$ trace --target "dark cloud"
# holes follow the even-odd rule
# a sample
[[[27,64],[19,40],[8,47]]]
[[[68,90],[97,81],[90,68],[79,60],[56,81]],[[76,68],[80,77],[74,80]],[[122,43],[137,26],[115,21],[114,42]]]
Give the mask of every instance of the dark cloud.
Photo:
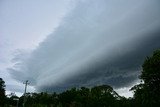
[[[150,37],[148,38],[144,38],[138,42],[136,42],[136,45],[132,46],[130,47],[132,47],[129,52],[121,54],[119,54],[119,50],[115,49],[115,55],[112,59],[111,57],[112,60],[108,62],[107,58],[104,57],[103,61],[94,63],[86,69],[82,69],[82,70],[86,70],[86,73],[81,75],[78,75],[72,78],[67,82],[64,83],[67,85],[73,84],[70,86],[91,86],[103,84],[108,84],[116,88],[121,88],[125,86],[129,86],[131,84],[136,80],[137,80],[141,70],[141,66],[143,63],[146,57],[150,55],[155,50],[160,48],[160,32],[155,31],[154,33],[146,34]],[[130,48],[127,45],[122,48]],[[123,51],[125,49],[119,49]]]
[[[136,0],[132,1],[128,0],[98,0],[89,0],[87,1],[79,2],[73,11],[63,20],[62,24],[58,27],[54,33],[50,35],[31,53],[24,59],[22,58],[19,65],[11,69],[10,70],[15,79],[21,81],[27,79],[31,80],[31,85],[35,86],[36,89],[40,91],[61,91],[68,88],[75,87],[88,86],[88,87],[101,84],[109,84],[115,88],[119,88],[131,85],[137,80],[141,70],[141,66],[146,56],[150,55],[154,50],[160,48],[160,14],[159,1],[155,0],[152,1],[148,0],[141,0],[143,1]]]

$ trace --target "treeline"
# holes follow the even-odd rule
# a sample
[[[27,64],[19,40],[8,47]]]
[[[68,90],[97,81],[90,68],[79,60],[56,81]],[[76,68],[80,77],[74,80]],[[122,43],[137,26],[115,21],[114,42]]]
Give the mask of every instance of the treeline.
[[[5,96],[5,87],[4,82],[0,77],[0,107],[11,107],[8,105],[16,106],[16,103],[19,107],[23,107],[23,103],[25,102],[25,107],[160,107],[160,50],[158,50],[154,52],[152,56],[146,58],[142,67],[143,68],[141,73],[140,78],[143,82],[131,88],[131,89],[134,93],[134,94],[133,98],[127,98],[119,96],[113,89],[113,88],[107,85],[96,86],[91,88],[82,87],[78,89],[77,88],[73,88],[69,90],[65,91],[61,93],[54,93],[50,94],[45,92],[39,93],[27,93],[26,95],[26,99],[24,102],[24,95],[19,98],[13,94],[10,98]],[[17,97],[20,101],[17,103],[18,99],[16,102]]]
[[[100,85],[102,86],[98,86],[91,88],[82,87],[79,89],[73,88],[64,92],[57,94],[58,93],[49,94],[45,92],[39,93],[28,93],[26,94],[26,98],[25,107],[134,107],[133,103],[130,103],[134,100],[130,99],[127,99],[124,97],[119,96],[113,89],[113,88],[107,85]],[[15,98],[17,98],[15,95],[8,99],[11,99],[10,105],[16,105],[16,101],[12,100]],[[19,98],[19,107],[21,107],[23,104],[24,100],[24,96],[23,96]]]

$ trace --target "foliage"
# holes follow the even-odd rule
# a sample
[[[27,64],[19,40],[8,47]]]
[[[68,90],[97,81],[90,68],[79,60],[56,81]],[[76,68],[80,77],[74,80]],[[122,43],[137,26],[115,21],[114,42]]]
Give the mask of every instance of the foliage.
[[[4,106],[5,102],[5,83],[1,77],[0,79],[0,106]]]
[[[148,107],[160,106],[160,50],[156,50],[158,51],[155,51],[151,57],[147,57],[142,66],[143,70],[141,75],[140,78],[145,82],[143,83],[135,86],[130,90],[134,90],[135,94],[134,95],[136,105]]]
[[[37,93],[26,93],[26,102],[25,107],[132,107],[129,102],[130,102],[130,99],[127,99],[118,95],[113,89],[113,88],[107,85],[102,85],[100,86],[96,86],[92,88],[80,87],[82,88],[73,88],[69,90],[67,90],[59,94],[55,93],[50,94],[45,92]],[[16,102],[12,99],[16,97],[17,96],[13,96],[9,98],[8,97],[7,103],[8,101],[8,105],[16,106]],[[21,96],[19,99],[19,107],[22,107],[23,103],[23,100],[24,96]]]

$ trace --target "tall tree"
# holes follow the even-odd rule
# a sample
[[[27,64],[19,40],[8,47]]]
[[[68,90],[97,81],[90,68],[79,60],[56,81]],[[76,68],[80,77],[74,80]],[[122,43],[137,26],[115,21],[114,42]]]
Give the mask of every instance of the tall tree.
[[[135,90],[135,92],[134,96],[137,103],[138,104],[142,106],[149,107],[153,107],[159,105],[160,107],[160,50],[158,50],[154,52],[152,56],[146,58],[146,61],[145,59],[143,66],[142,64],[143,71],[142,69],[142,73],[140,77],[143,81],[144,83],[137,85],[132,88],[132,90]]]
[[[152,91],[156,92],[154,93],[160,92],[160,50],[158,50],[154,52],[153,55],[154,56],[148,57],[147,58],[144,63],[142,67],[143,67],[143,70],[141,75],[141,79],[145,80],[144,81],[144,84],[151,89],[153,89]]]
[[[1,77],[0,79],[0,106],[4,106],[5,100],[5,83]]]
[[[152,105],[156,103],[156,104],[160,104],[160,50],[156,50],[158,51],[155,51],[151,57],[147,57],[147,58],[144,63],[142,67],[143,67],[142,76],[141,74],[141,79],[145,80],[144,81],[146,91],[147,90],[148,90],[148,94],[150,95],[148,95],[153,104]]]

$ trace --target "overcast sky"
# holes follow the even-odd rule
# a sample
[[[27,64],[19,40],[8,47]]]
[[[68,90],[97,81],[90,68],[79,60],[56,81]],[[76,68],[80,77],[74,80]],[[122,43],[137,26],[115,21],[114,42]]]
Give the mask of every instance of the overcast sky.
[[[138,77],[140,74],[142,64],[146,56],[150,55],[154,50],[160,48],[160,1],[158,0],[44,0],[1,0],[0,3],[0,77],[4,79],[6,83],[6,88],[7,92],[12,92],[23,93],[24,89],[23,81],[30,80],[30,85],[27,91],[47,91],[49,92],[54,91],[58,92],[73,87],[79,87],[84,86],[89,87],[97,85],[106,84],[111,85],[119,94],[127,96],[127,97],[132,96],[132,92],[128,91],[131,86],[138,83]]]

